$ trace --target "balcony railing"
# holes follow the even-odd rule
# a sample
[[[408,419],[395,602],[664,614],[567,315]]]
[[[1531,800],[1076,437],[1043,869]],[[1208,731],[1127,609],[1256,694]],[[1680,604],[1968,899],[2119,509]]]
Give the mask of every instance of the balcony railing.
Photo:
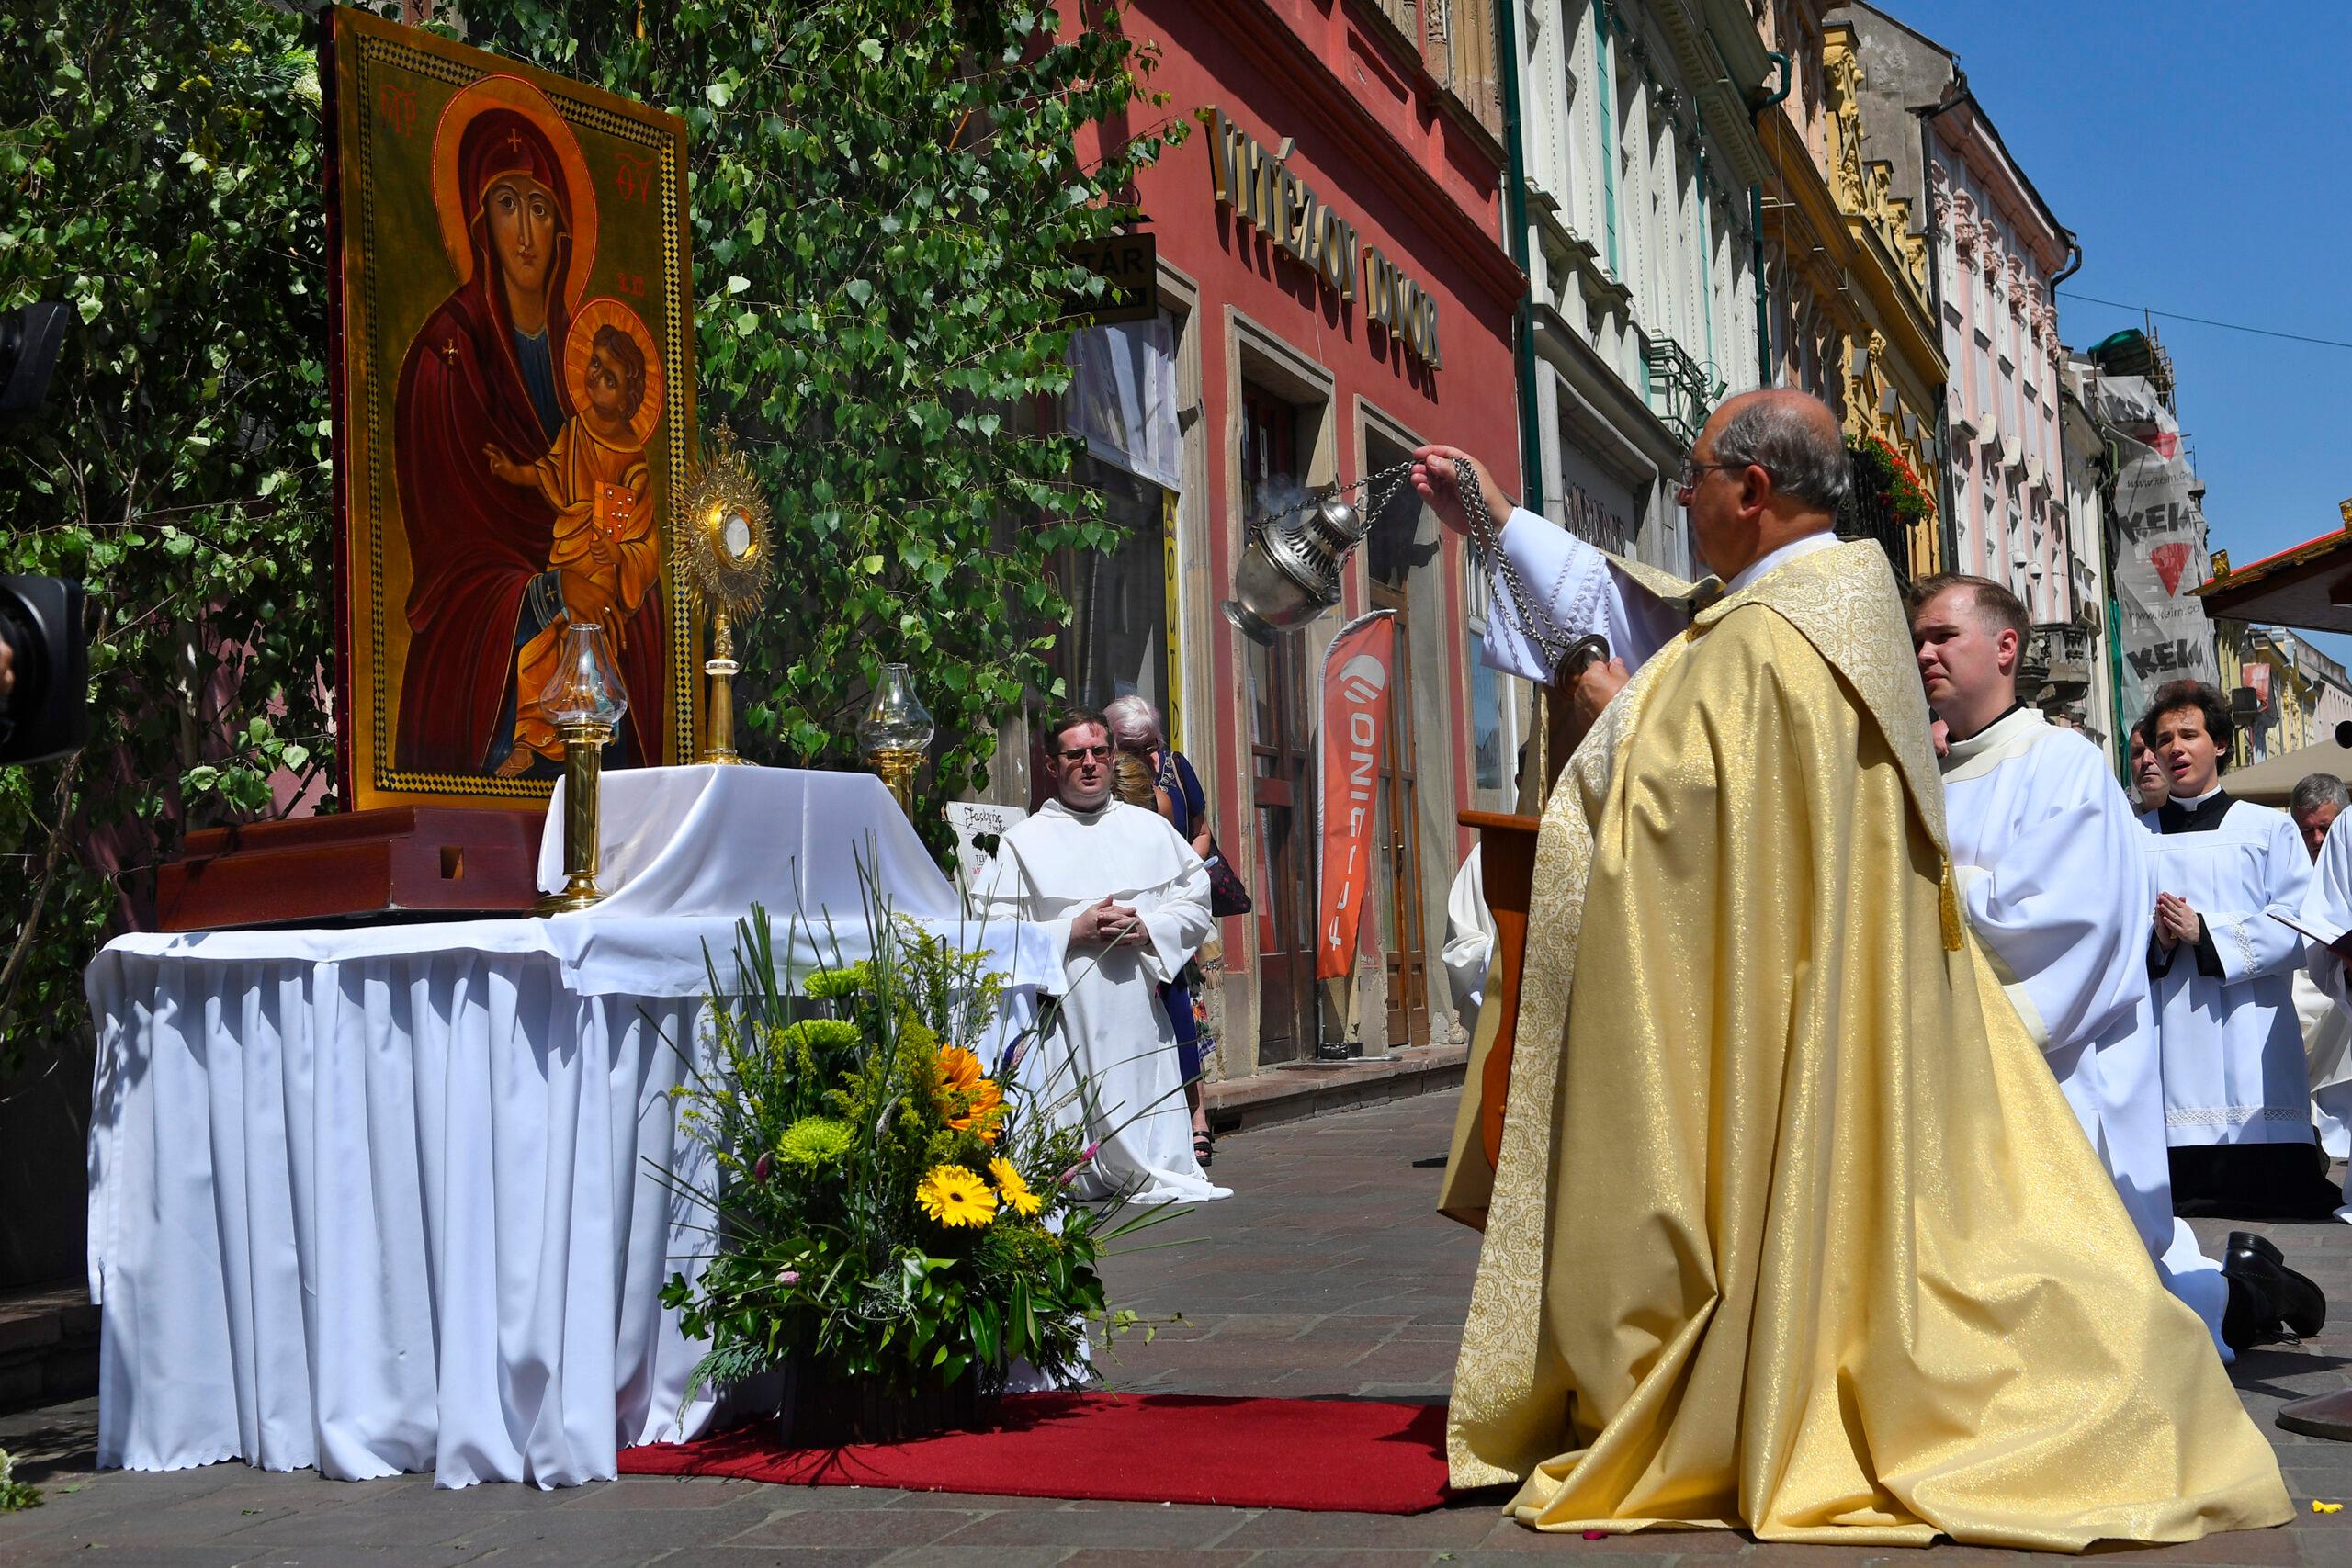
[[[1688,445],[1694,442],[1711,409],[1717,391],[1702,367],[1671,336],[1638,332],[1648,384],[1648,400],[1653,412]]]
[[[1849,539],[1872,539],[1880,545],[1888,560],[1899,588],[1907,594],[1912,579],[1911,528],[1895,512],[1892,496],[1880,490],[1874,471],[1856,457],[1852,463],[1848,496],[1838,513],[1838,536]]]

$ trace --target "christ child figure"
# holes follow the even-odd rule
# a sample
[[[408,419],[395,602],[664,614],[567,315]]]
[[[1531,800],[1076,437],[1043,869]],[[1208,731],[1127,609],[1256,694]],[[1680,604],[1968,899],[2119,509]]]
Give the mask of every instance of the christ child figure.
[[[505,483],[536,489],[557,512],[548,567],[557,572],[563,611],[527,643],[517,657],[514,745],[496,773],[510,778],[529,772],[543,758],[560,761],[563,747],[541,694],[560,663],[564,632],[571,624],[600,623],[616,653],[626,644],[626,628],[659,576],[660,544],[648,492],[650,469],[643,448],[662,410],[660,361],[650,333],[634,311],[617,301],[601,299],[582,307],[566,337],[566,370],[575,411],[544,457],[524,464],[492,442],[483,449],[491,472]]]

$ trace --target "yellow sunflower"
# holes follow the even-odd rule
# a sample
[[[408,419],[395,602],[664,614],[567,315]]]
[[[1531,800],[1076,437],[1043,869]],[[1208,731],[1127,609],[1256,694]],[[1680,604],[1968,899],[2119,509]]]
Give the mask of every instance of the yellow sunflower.
[[[948,1044],[938,1051],[938,1070],[942,1117],[949,1128],[974,1134],[987,1143],[995,1141],[1003,1111],[1001,1090],[994,1080],[983,1076],[979,1059],[970,1049]]]
[[[997,1209],[997,1196],[977,1174],[958,1165],[934,1165],[919,1185],[916,1193],[918,1203],[932,1219],[947,1227],[979,1227],[992,1221]]]
[[[993,1080],[983,1078],[971,1095],[967,1108],[960,1111],[951,1111],[945,1117],[946,1124],[956,1130],[971,1132],[984,1142],[993,1143],[999,1135],[1001,1120],[1004,1111],[1001,1090]]]
[[[940,1047],[937,1064],[941,1089],[950,1092],[970,1092],[983,1080],[982,1065],[976,1054],[965,1047],[950,1044]]]
[[[1029,1187],[1020,1173],[1008,1159],[999,1156],[990,1160],[989,1169],[999,1189],[1003,1203],[1023,1217],[1033,1217],[1042,1210],[1042,1201]]]

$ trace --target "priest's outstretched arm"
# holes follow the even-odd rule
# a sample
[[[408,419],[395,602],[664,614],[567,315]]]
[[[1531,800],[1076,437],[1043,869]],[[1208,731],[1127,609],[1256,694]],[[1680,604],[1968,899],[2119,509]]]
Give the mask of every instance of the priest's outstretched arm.
[[[1562,641],[1594,634],[1606,638],[1611,654],[1634,671],[1690,623],[1687,606],[1679,599],[1691,586],[1600,550],[1547,519],[1507,502],[1483,464],[1453,447],[1433,445],[1416,453],[1415,486],[1450,528],[1472,537],[1468,513],[1459,488],[1457,459],[1470,460],[1488,514],[1498,522],[1502,556],[1530,593],[1543,601],[1532,607],[1538,627],[1556,630]],[[1543,684],[1555,674],[1529,625],[1530,607],[1517,604],[1507,581],[1496,583],[1495,601],[1484,641],[1484,662],[1496,669]]]

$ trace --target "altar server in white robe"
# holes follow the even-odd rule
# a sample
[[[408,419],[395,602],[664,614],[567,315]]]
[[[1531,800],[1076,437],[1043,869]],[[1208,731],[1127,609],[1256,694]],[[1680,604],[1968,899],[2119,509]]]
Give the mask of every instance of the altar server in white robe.
[[[2322,1146],[2333,1160],[2352,1156],[2352,1015],[2331,996],[2344,989],[2334,982],[2335,961],[2314,950],[2309,973],[2295,976],[2295,998],[2304,1043],[2308,1081],[2312,1089],[2313,1122]],[[2343,780],[2330,773],[2312,773],[2297,782],[2287,808],[2308,853],[2318,863],[2336,820],[2352,799]],[[2306,908],[2326,896],[2315,863],[2312,889],[2306,896]]]
[[[2259,1265],[2243,1280],[2228,1280],[2172,1209],[2159,1054],[2146,964],[2153,900],[2142,828],[2097,747],[2017,701],[2017,668],[2031,626],[2025,606],[2005,588],[1984,578],[1945,573],[1917,584],[1911,618],[1915,649],[1929,705],[1948,731],[1940,766],[1951,852],[1965,915],[2123,1201],[2167,1288],[2203,1319],[2225,1362],[2239,1349],[2275,1337],[2282,1313]]]
[[[2272,914],[2298,918],[2311,877],[2310,859],[2286,813],[2232,798],[2222,786],[2221,770],[2234,731],[2225,700],[2211,684],[2181,680],[2160,688],[2140,728],[2168,775],[2169,800],[2142,820],[2156,831],[2145,840],[2157,894],[2149,958],[2162,1040],[2168,1142],[2177,1211],[2255,1218],[2326,1218],[2344,1201],[2326,1172],[2310,1114],[2309,1084],[2291,979],[2306,959],[2301,934]]]
[[[1441,956],[1449,976],[1456,1012],[1465,1031],[1475,1034],[1497,931],[1484,895],[1482,846],[1474,844],[1450,889],[1447,906],[1447,940]]]
[[[1111,798],[1113,749],[1102,716],[1081,708],[1063,716],[1049,740],[1046,765],[1057,795],[1004,834],[974,899],[979,914],[1036,922],[1055,944],[1065,978],[1057,1029],[1020,1066],[1021,1082],[1062,1100],[1082,1082],[1085,1091],[1063,1113],[1084,1118],[1095,1157],[1078,1178],[1080,1192],[1091,1197],[1119,1195],[1141,1203],[1208,1201],[1231,1195],[1206,1179],[1193,1152],[1192,1127],[1182,1094],[1174,1032],[1157,988],[1175,977],[1213,930],[1207,870],[1198,855],[1163,817]]]

